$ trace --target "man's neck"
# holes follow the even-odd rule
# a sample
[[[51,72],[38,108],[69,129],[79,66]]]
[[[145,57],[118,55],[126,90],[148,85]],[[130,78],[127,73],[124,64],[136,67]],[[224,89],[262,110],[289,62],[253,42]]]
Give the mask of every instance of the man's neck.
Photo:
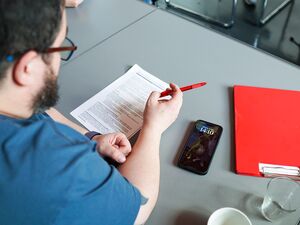
[[[31,117],[33,113],[32,109],[29,108],[30,104],[28,100],[29,99],[24,96],[20,98],[18,94],[12,95],[12,94],[0,92],[0,114],[3,115],[13,118],[18,118],[23,119]]]

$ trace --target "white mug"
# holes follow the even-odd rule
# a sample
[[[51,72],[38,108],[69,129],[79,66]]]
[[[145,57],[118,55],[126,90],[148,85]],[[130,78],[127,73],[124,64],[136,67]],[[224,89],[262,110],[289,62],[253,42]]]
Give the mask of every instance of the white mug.
[[[248,217],[242,212],[241,211],[234,208],[231,208],[227,207],[225,208],[221,208],[215,211],[209,218],[208,223],[207,225],[252,225],[252,224]]]

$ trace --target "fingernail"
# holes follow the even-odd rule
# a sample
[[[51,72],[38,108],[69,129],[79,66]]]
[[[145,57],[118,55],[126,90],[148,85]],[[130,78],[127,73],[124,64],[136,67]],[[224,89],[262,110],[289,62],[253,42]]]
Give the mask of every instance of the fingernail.
[[[123,155],[121,155],[118,160],[118,162],[122,163],[126,161],[126,157]]]

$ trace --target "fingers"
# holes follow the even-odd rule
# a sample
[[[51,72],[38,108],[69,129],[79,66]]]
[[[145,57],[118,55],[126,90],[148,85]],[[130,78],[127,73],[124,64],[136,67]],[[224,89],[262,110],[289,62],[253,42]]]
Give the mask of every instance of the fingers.
[[[170,83],[170,87],[172,91],[172,96],[177,95],[182,95],[182,92],[178,86],[173,83]]]
[[[112,147],[111,149],[110,156],[111,158],[120,163],[124,163],[126,161],[126,157],[123,152],[122,152],[117,148]]]
[[[101,150],[101,154],[106,157],[108,157],[116,161],[116,162],[123,163],[126,161],[126,156],[117,148],[113,146],[108,146],[110,147],[106,147],[106,148]]]
[[[183,96],[182,92],[178,86],[172,83],[170,83],[170,86],[172,90],[171,96],[173,97],[168,101],[168,104],[175,104],[181,106],[182,102],[182,96]]]
[[[160,93],[156,91],[154,91],[150,94],[149,98],[152,99],[158,99],[160,97]]]
[[[166,87],[166,91],[171,91],[170,95],[173,96],[175,94],[181,93],[181,91],[179,87],[173,83],[170,83],[169,86],[171,87],[167,88]]]
[[[96,140],[98,144],[97,147],[99,152],[102,156],[110,158],[120,163],[124,163],[126,161],[126,157],[131,151],[131,147],[130,143],[125,135],[121,133],[109,133],[111,134],[100,135]]]
[[[168,90],[172,92],[171,93],[170,95],[173,97],[169,99],[160,99],[160,93],[156,92],[153,92],[151,93],[148,101],[151,103],[157,103],[155,102],[161,103],[173,105],[177,105],[180,108],[182,104],[182,92],[178,86],[173,83],[170,83],[170,87],[165,89],[168,91]]]
[[[122,133],[117,133],[115,144],[119,150],[120,151],[126,156],[130,153],[132,149],[131,146],[130,142],[129,141],[126,136]]]
[[[171,89],[175,91],[177,89],[179,89],[176,84],[172,83],[169,84]]]
[[[158,101],[160,97],[160,92],[154,91],[150,94],[150,95],[148,99],[148,104],[154,104],[158,103]]]

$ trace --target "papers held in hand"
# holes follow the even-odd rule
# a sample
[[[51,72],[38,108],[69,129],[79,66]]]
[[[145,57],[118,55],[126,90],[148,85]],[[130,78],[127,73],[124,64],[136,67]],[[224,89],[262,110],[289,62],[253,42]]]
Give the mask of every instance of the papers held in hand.
[[[140,130],[143,122],[143,113],[147,99],[152,91],[157,91],[161,92],[170,86],[151,74],[147,72],[137,65],[135,65],[122,76],[121,76],[95,95],[71,112],[71,115],[74,117],[89,130],[97,131],[102,134],[117,132],[122,132],[129,138],[131,137]]]

